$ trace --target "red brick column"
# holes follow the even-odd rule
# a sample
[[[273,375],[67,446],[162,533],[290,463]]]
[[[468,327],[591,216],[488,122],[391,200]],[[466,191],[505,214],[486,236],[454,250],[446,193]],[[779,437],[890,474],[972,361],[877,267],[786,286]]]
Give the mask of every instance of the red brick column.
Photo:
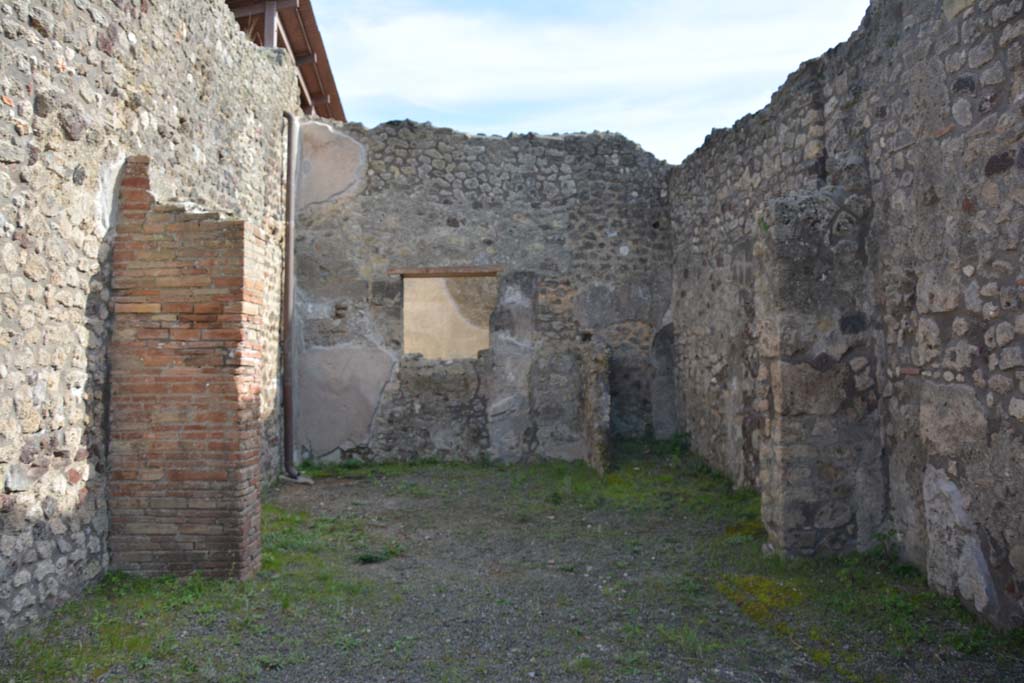
[[[138,156],[127,160],[120,191],[120,216],[113,251],[114,330],[111,345],[110,458],[111,568],[142,574],[187,574],[198,570],[208,575],[248,577],[258,569],[260,560],[259,507],[260,466],[259,411],[261,350],[258,340],[262,295],[260,243],[242,222],[157,204],[149,192],[148,158]]]

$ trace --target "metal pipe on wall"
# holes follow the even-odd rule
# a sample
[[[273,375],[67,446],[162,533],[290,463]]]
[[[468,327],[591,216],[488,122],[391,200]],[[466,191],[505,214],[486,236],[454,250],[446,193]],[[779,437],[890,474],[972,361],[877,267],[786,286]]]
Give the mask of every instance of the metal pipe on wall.
[[[300,475],[294,461],[295,450],[293,381],[294,377],[293,330],[294,284],[294,244],[298,140],[298,121],[292,112],[283,112],[288,126],[285,221],[286,225],[285,250],[284,286],[282,320],[283,407],[284,413],[284,446],[283,467],[286,478],[299,481]]]

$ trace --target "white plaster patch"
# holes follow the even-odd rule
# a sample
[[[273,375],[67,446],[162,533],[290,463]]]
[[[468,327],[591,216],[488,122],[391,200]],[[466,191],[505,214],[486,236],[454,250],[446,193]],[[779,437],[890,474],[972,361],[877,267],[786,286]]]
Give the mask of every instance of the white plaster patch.
[[[99,187],[94,200],[95,236],[101,239],[107,235],[115,223],[117,207],[115,199],[119,175],[127,156],[120,150],[115,160],[104,166],[99,175]]]
[[[995,601],[995,589],[987,561],[967,510],[967,502],[959,489],[943,470],[928,465],[924,476],[923,489],[928,539],[927,572],[930,585],[946,594],[959,595],[971,604],[979,612],[986,610]]]
[[[391,356],[379,349],[368,347],[340,346],[307,350],[299,360],[298,404],[303,408],[299,411],[298,428],[298,441],[318,458],[340,446],[348,448],[368,443],[373,418],[377,410],[384,387],[391,378],[395,363]]]
[[[366,176],[367,162],[366,148],[360,143],[334,126],[322,122],[311,121],[300,124],[300,146],[297,176],[297,203],[300,210],[309,206],[348,197],[361,191]]]

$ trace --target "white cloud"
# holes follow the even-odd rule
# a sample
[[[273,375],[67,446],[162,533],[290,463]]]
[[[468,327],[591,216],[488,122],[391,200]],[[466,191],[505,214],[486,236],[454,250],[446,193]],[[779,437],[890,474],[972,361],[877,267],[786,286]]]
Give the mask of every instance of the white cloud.
[[[460,112],[459,121],[472,120],[470,132],[507,132],[506,127],[543,132],[600,129],[620,130],[660,156],[676,161],[699,144],[705,134],[766,103],[769,94],[801,63],[846,38],[857,25],[869,0],[835,0],[824,4],[809,0],[731,1],[723,11],[719,3],[655,0],[625,11],[539,20],[493,10],[442,11],[436,2],[354,2],[334,6],[320,19],[343,100],[352,119],[360,119],[360,103],[379,99],[438,112]],[[395,110],[388,118],[403,118],[407,113]]]

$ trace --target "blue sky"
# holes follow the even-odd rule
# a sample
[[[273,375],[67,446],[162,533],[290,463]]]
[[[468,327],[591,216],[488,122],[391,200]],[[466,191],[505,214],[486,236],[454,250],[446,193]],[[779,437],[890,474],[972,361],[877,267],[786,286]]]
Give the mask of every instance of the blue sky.
[[[700,145],[713,127],[726,127],[744,115],[761,108],[796,66],[846,39],[859,24],[870,0],[646,0],[642,2],[531,0],[315,0],[314,7],[348,118],[372,126],[387,120],[411,118],[474,133],[614,131],[623,133],[663,159],[676,163]]]

